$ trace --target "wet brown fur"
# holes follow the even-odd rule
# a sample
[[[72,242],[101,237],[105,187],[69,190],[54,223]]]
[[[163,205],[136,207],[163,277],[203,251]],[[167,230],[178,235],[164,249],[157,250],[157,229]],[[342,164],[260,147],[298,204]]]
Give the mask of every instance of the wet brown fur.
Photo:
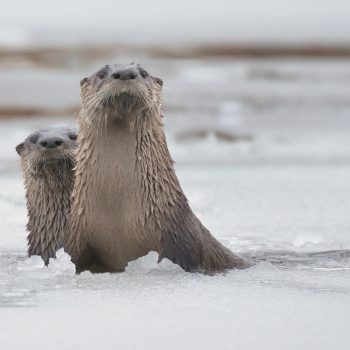
[[[82,81],[82,106],[79,118],[79,146],[77,154],[76,180],[73,192],[73,202],[69,227],[66,238],[66,246],[79,270],[88,269],[95,271],[123,271],[129,262],[152,251],[158,252],[161,259],[165,257],[178,264],[186,271],[219,272],[235,268],[243,268],[249,266],[247,262],[234,254],[214,238],[193,213],[180,186],[166,142],[161,114],[161,84],[159,79],[152,77],[146,85],[138,78],[132,83],[126,82],[127,89],[121,88],[123,92],[101,100],[101,90],[96,91],[96,75]],[[103,89],[109,93],[116,83],[105,83]]]
[[[42,150],[28,151],[23,150],[25,144],[23,143],[16,147],[21,156],[21,162],[23,173],[27,204],[28,216],[27,229],[28,233],[28,256],[37,255],[41,256],[47,266],[50,258],[55,258],[56,251],[62,247],[64,234],[71,205],[71,194],[73,189],[74,179],[73,169],[75,165],[75,159],[74,148],[68,147],[55,151],[54,157],[46,151]]]

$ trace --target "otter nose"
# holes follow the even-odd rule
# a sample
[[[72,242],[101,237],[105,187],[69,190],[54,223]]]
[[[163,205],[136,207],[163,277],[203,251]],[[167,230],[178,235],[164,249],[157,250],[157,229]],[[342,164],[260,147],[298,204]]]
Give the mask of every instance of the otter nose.
[[[115,79],[123,80],[127,80],[136,79],[137,75],[137,72],[135,68],[133,67],[130,67],[126,68],[120,69],[113,73],[112,76]]]
[[[52,149],[60,147],[62,144],[63,146],[63,141],[61,138],[57,137],[49,137],[42,139],[39,143],[41,147],[48,149]]]

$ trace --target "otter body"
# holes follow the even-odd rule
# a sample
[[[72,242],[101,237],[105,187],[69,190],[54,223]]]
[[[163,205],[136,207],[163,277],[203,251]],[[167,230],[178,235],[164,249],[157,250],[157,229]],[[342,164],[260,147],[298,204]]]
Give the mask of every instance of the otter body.
[[[21,162],[25,183],[28,215],[27,231],[29,232],[28,237],[28,256],[37,255],[41,256],[47,266],[50,258],[54,258],[57,250],[61,248],[63,244],[64,232],[68,219],[71,203],[71,193],[73,188],[74,180],[73,168],[75,165],[75,151],[77,144],[77,135],[75,130],[64,128],[51,128],[53,129],[40,130],[29,135],[26,140],[16,147],[17,152],[21,157]]]
[[[107,66],[91,76],[82,80],[79,143],[72,209],[66,237],[66,247],[78,269],[89,269],[93,271],[123,271],[129,262],[152,251],[158,252],[160,259],[165,257],[178,264],[186,271],[218,272],[234,268],[243,268],[249,266],[247,262],[234,254],[215,239],[193,213],[181,188],[173,167],[173,162],[169,153],[164,133],[160,108],[162,83],[161,79],[151,76],[139,64]]]
[[[91,161],[86,162],[85,166],[78,165],[76,173],[78,183],[73,192],[75,206],[72,208],[71,219],[72,225],[80,225],[77,233],[81,239],[78,245],[79,256],[84,261],[83,266],[77,260],[77,267],[89,268],[93,265],[97,270],[122,271],[128,262],[148,253],[154,245],[150,242],[155,240],[148,233],[139,231],[139,204],[135,188],[137,188],[137,179],[135,175],[136,153],[131,151],[134,146],[135,138],[121,128],[114,125],[111,129],[112,133],[108,133],[102,137],[93,132],[88,136],[88,142],[92,141],[94,146],[91,147],[86,155]],[[83,148],[85,144],[85,139],[79,138]],[[72,254],[74,263],[76,255]],[[84,179],[91,179],[85,183]],[[77,187],[84,183],[84,187]],[[103,154],[98,150],[103,149]]]

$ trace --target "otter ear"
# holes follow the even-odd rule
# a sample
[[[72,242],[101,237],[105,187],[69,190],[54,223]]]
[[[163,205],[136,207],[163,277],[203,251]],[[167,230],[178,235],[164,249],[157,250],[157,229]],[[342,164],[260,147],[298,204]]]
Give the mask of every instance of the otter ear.
[[[21,157],[22,151],[23,153],[25,143],[24,142],[20,143],[20,144],[16,146],[16,150],[19,156],[20,155]]]
[[[163,85],[163,80],[157,77],[153,77],[154,81],[160,86],[162,87]]]
[[[80,82],[80,86],[82,87],[86,82],[87,84],[88,79],[86,76],[85,78],[83,78]]]

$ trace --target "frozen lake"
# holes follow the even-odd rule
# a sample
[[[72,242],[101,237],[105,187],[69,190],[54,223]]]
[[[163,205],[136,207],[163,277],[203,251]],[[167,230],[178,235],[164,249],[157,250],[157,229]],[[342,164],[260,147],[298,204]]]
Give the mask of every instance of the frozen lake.
[[[0,342],[5,349],[88,349],[98,347],[102,349],[127,349],[163,347],[167,349],[257,349],[348,349],[350,341],[350,119],[350,61],[301,60],[191,60],[149,61],[145,58],[146,65],[165,80],[165,120],[170,149],[175,160],[178,176],[196,214],[218,239],[235,251],[256,263],[251,269],[214,276],[186,273],[168,261],[156,264],[157,256],[153,253],[131,264],[125,273],[93,275],[87,271],[77,276],[68,256],[63,253],[45,269],[39,258],[26,259],[26,211],[19,163],[14,147],[32,130],[40,126],[74,124],[74,118],[61,115],[49,118],[16,119],[0,121]],[[8,67],[2,70],[0,105],[7,106],[64,109],[78,104],[78,80],[100,62],[80,67],[42,69],[30,67]]]

